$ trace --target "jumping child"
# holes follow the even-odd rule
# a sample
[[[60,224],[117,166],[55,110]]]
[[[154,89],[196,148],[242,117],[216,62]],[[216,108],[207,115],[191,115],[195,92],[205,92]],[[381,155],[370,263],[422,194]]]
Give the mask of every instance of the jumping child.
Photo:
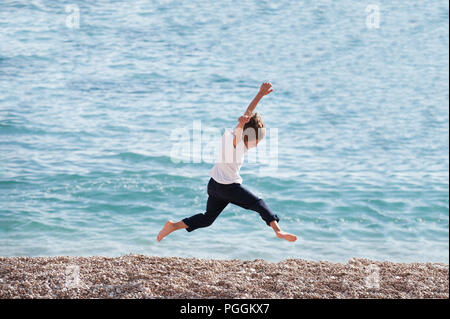
[[[210,177],[207,190],[209,196],[207,202],[205,213],[200,213],[176,222],[169,220],[167,221],[157,237],[158,242],[175,230],[184,229],[190,232],[198,228],[207,227],[211,225],[226,206],[230,203],[237,205],[243,208],[258,212],[263,220],[274,230],[277,237],[292,242],[297,241],[297,236],[286,232],[282,231],[278,224],[279,219],[277,215],[273,213],[262,199],[256,196],[242,186],[242,179],[239,173],[240,168],[243,162],[243,158],[248,149],[255,147],[264,137],[266,133],[265,125],[258,113],[252,113],[263,96],[267,95],[273,91],[271,83],[264,82],[261,86],[259,91],[248,107],[244,115],[238,119],[238,123],[233,132],[227,130],[222,137],[222,142],[220,150],[219,159],[209,173]]]

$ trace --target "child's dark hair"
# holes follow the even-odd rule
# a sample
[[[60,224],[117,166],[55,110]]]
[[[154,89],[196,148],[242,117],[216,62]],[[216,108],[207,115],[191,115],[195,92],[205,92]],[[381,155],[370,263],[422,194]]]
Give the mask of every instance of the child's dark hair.
[[[250,120],[245,124],[243,128],[244,134],[244,140],[247,144],[249,140],[252,141],[256,139],[257,141],[264,136],[260,136],[261,134],[261,129],[266,127],[265,126],[265,125],[261,118],[261,116],[257,113],[253,113],[251,116]]]

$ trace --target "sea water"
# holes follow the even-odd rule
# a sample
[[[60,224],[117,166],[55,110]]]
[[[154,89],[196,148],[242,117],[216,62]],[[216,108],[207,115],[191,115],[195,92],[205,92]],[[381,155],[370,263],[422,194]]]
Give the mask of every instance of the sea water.
[[[277,261],[289,258],[341,261],[354,257],[406,262],[425,261],[448,263],[449,255],[449,6],[447,1],[146,1],[142,0],[102,1],[1,0],[0,5],[0,256],[104,255],[115,256],[131,253],[153,255],[229,259],[233,258]],[[299,236],[297,243],[280,241],[256,213],[230,204],[210,227],[192,232],[178,231],[158,243],[155,237],[167,219],[177,220],[205,211],[207,196],[206,188],[212,163],[193,151],[194,145],[204,150],[208,128],[220,131],[234,126],[263,81],[272,81],[275,91],[261,101],[257,108],[270,132],[258,148],[271,150],[254,161],[246,161],[241,171],[244,186],[265,200],[280,219],[280,227]],[[186,134],[183,144],[174,132]],[[178,155],[176,145],[188,145]]]

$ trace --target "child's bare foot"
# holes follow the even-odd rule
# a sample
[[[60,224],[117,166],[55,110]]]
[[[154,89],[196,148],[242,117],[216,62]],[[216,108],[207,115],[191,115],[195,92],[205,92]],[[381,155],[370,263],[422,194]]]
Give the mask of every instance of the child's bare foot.
[[[161,231],[159,233],[157,237],[157,241],[159,242],[165,237],[175,230],[176,230],[174,226],[175,222],[168,220],[165,224]]]
[[[297,236],[280,230],[276,232],[277,237],[280,238],[284,239],[288,241],[293,242],[297,240]]]

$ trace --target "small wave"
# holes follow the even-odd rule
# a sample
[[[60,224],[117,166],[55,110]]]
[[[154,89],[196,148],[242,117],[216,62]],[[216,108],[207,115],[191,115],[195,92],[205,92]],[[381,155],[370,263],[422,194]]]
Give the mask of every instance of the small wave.
[[[55,224],[51,224],[47,222],[35,221],[30,221],[20,226],[21,232],[32,232],[30,233],[39,232],[46,232],[50,233],[61,232],[76,232],[76,229],[69,227]]]
[[[138,162],[148,162],[160,164],[164,165],[169,164],[173,163],[172,162],[169,156],[165,156],[163,155],[159,156],[142,154],[134,152],[120,152],[120,153],[109,155],[105,155],[98,157],[101,158],[116,158],[127,161]]]
[[[30,183],[21,181],[9,180],[0,180],[0,189],[9,189],[12,187],[23,186],[30,185]]]
[[[21,135],[19,134],[34,135],[43,135],[48,133],[45,130],[33,128],[26,127],[24,126],[5,123],[0,122],[0,135],[10,135],[14,134]]]

